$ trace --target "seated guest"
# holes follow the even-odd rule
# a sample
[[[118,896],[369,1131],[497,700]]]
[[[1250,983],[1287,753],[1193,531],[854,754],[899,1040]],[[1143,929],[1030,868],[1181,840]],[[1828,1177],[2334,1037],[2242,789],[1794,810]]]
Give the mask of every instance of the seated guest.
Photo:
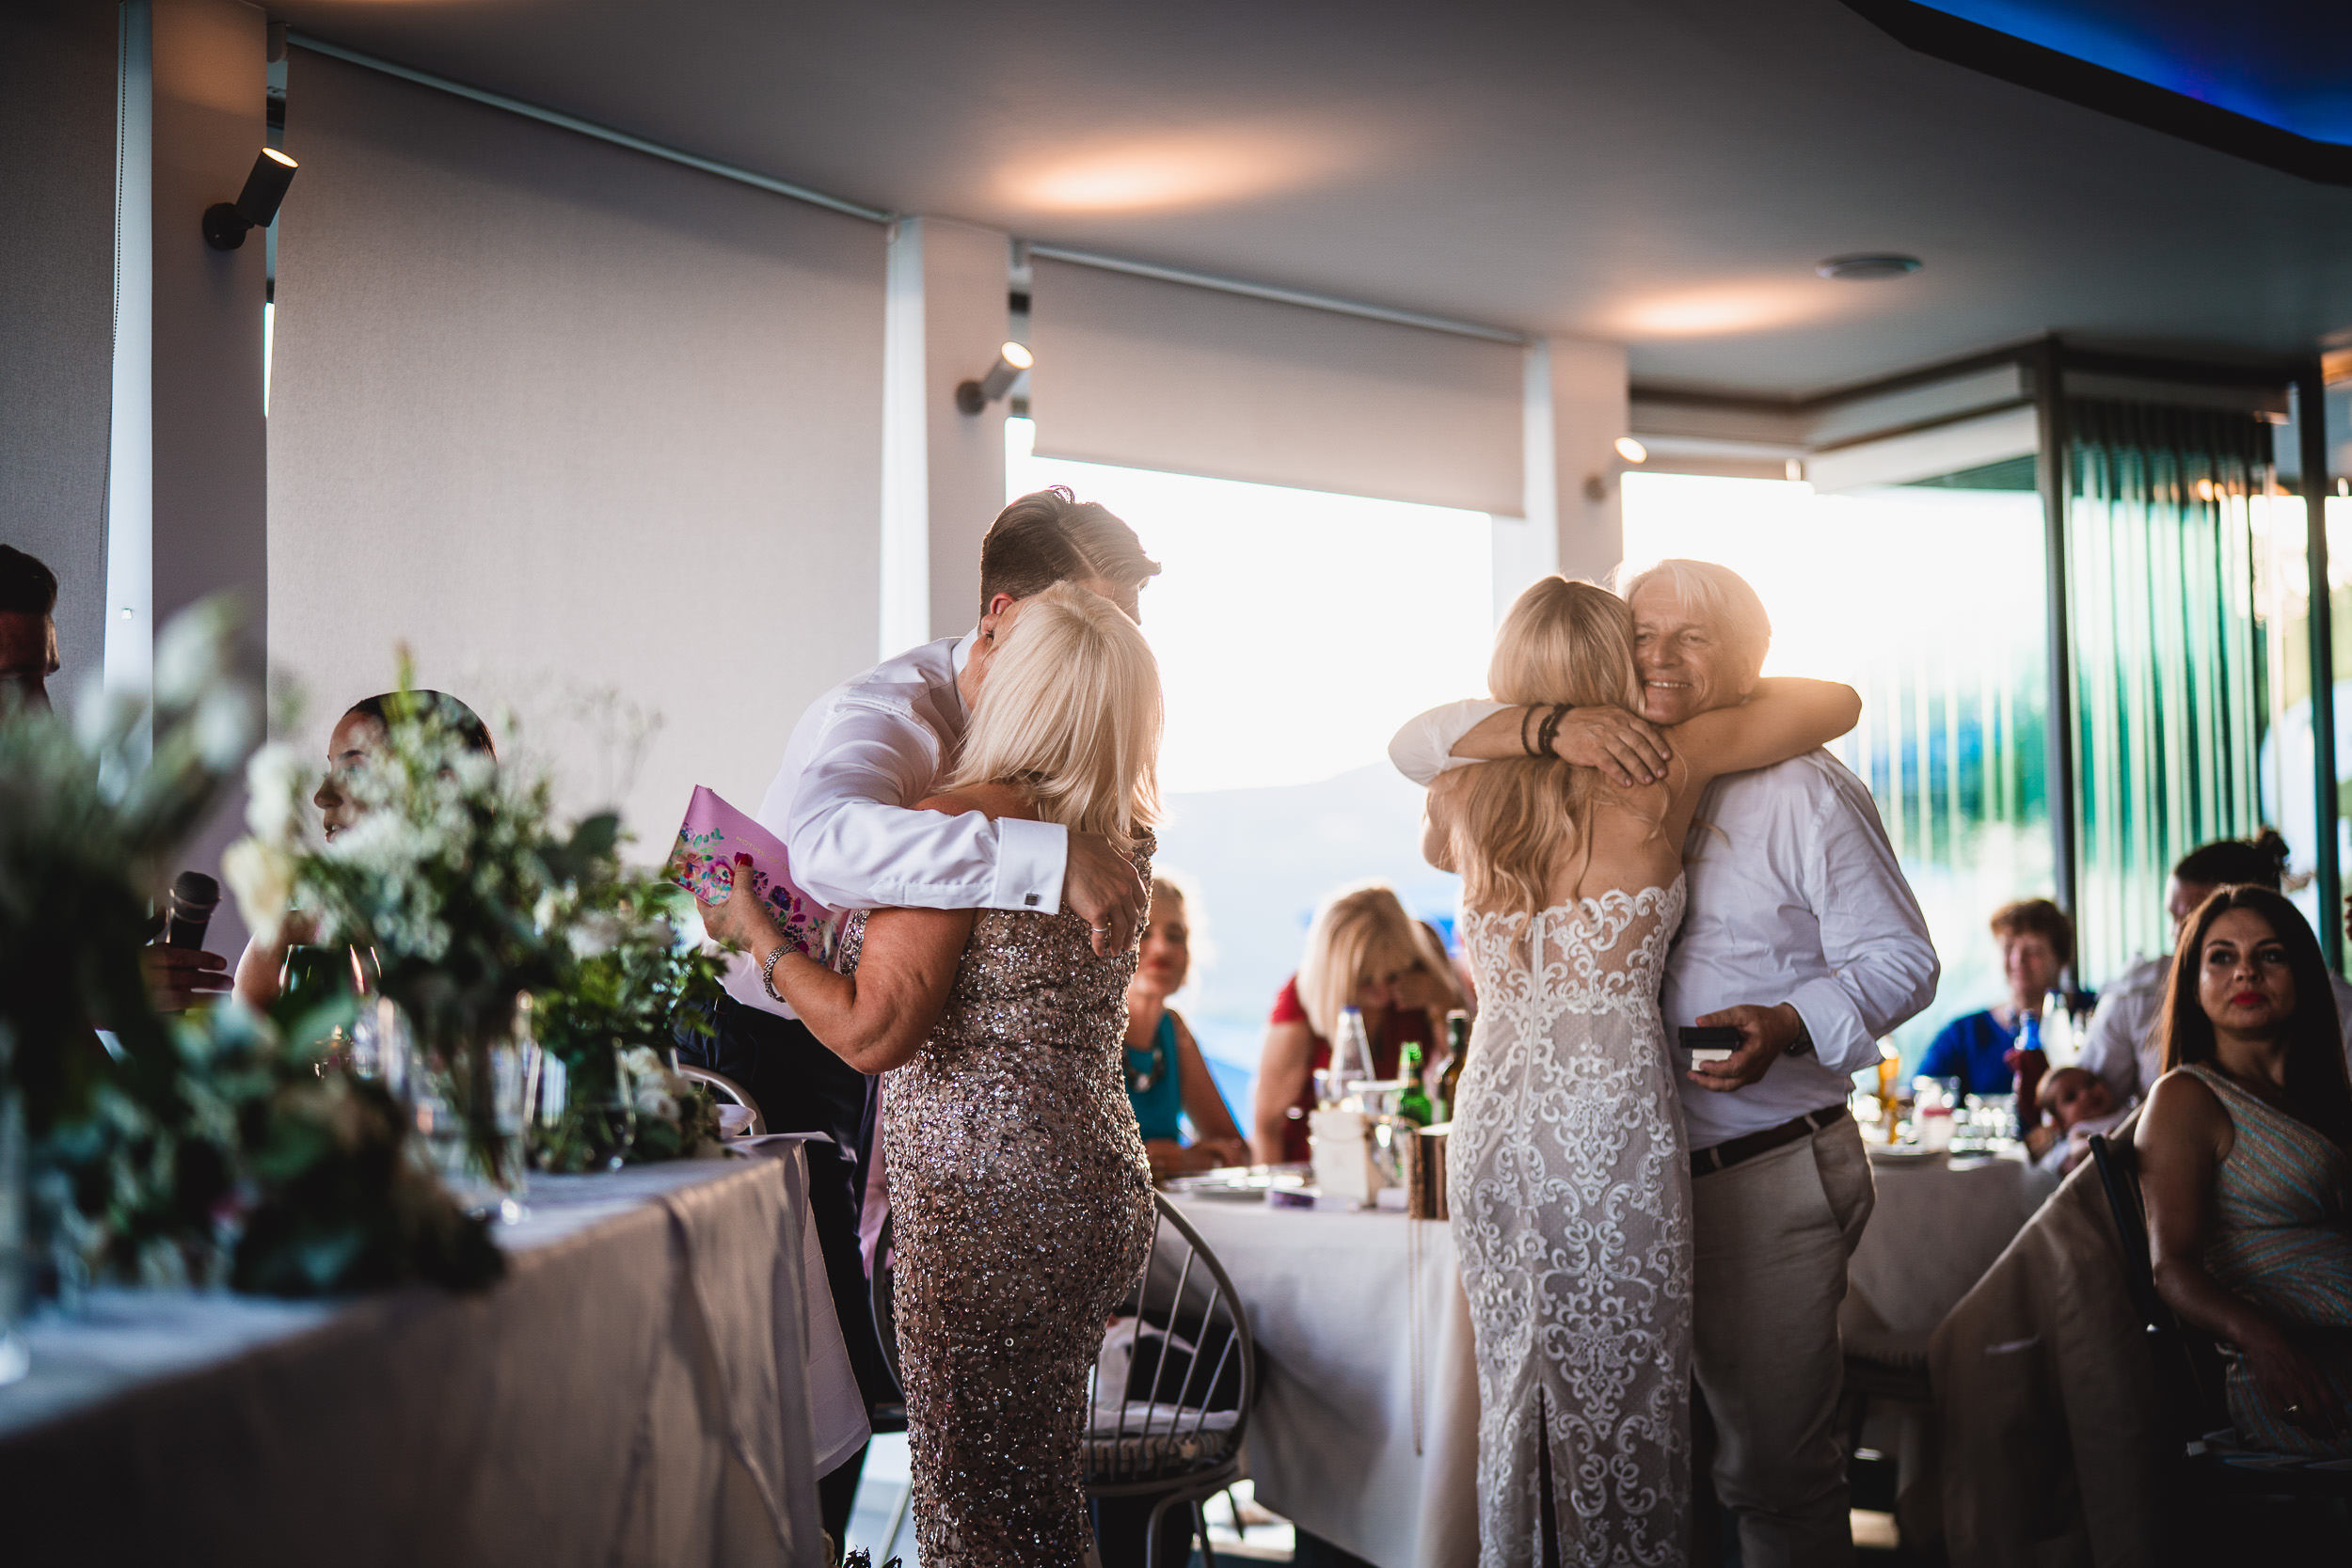
[[[2184,925],[2160,1024],[2167,1071],[2153,1088],[2136,1133],[2157,1291],[2182,1319],[2235,1347],[2226,1388],[2231,1418],[2241,1439],[2261,1449],[2352,1457],[2352,1097],[2326,963],[2308,924],[2280,893],[2245,885],[2219,889]]]
[[[36,556],[0,544],[0,718],[19,708],[47,712],[52,706],[46,685],[62,668],[54,618],[59,582],[52,570]],[[230,990],[226,960],[221,955],[155,942],[140,949],[139,956],[151,1003],[159,1013],[184,1011],[193,1002]]]
[[[363,699],[345,711],[329,736],[326,772],[311,800],[321,811],[324,834],[330,843],[358,819],[365,807],[348,792],[352,774],[365,769],[387,742],[392,714],[433,716],[468,750],[496,759],[495,746],[485,725],[468,705],[448,693],[428,689],[380,694]],[[258,1009],[275,1003],[286,990],[289,953],[312,940],[310,923],[297,911],[281,924],[273,941],[250,940],[236,969],[235,990],[240,999]]]
[[[1345,1006],[1359,1008],[1371,1044],[1374,1074],[1384,1079],[1396,1076],[1403,1044],[1415,1041],[1426,1055],[1443,1036],[1443,1014],[1465,1004],[1454,970],[1432,931],[1409,916],[1391,887],[1375,883],[1337,893],[1321,908],[1310,928],[1299,970],[1278,994],[1263,1052],[1256,1087],[1252,1148],[1260,1164],[1300,1163],[1310,1159],[1307,1116],[1314,1107],[1313,1071],[1331,1065],[1330,1041]]]
[[[2009,997],[1994,1007],[1952,1020],[1934,1037],[1916,1071],[1922,1076],[1958,1078],[1963,1094],[1991,1095],[2010,1093],[2016,1088],[2016,1072],[2008,1058],[2015,1048],[2023,1013],[2041,1010],[2046,992],[2057,986],[2074,953],[2074,933],[2070,919],[2052,901],[2038,898],[2012,902],[1996,911],[1989,923],[2001,953]]]
[[[1136,974],[1126,991],[1127,1023],[1124,1063],[1127,1090],[1154,1178],[1248,1162],[1249,1153],[1186,1023],[1167,1003],[1184,984],[1190,969],[1192,927],[1184,891],[1164,874],[1153,878]],[[1183,1144],[1179,1117],[1189,1117],[1199,1137],[1190,1147]]]
[[[2168,955],[2144,960],[2104,988],[2080,1052],[2079,1064],[2101,1076],[2120,1104],[2137,1103],[2162,1072],[2162,1042],[2156,1026],[2172,958]],[[2166,907],[2175,929],[2220,886],[2246,884],[2284,892],[2289,847],[2279,832],[2266,828],[2253,839],[2215,841],[2196,847],[2175,863]],[[2344,1034],[2352,1042],[2352,985],[2331,972],[2328,978]]]
[[[2081,1068],[2070,1066],[2052,1070],[2040,1081],[2036,1101],[2056,1136],[2037,1163],[2063,1175],[2088,1157],[2090,1138],[2110,1132],[2129,1115],[2129,1108],[2118,1104],[2104,1081]]]

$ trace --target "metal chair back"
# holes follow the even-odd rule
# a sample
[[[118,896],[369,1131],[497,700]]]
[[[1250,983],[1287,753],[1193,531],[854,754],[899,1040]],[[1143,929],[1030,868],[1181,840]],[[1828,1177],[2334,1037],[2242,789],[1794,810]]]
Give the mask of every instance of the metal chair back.
[[[1199,1504],[1239,1478],[1242,1448],[1257,1389],[1254,1345],[1245,1309],[1228,1274],[1188,1220],[1165,1196],[1155,1194],[1156,1224],[1149,1260],[1120,1317],[1132,1325],[1123,1370],[1107,1354],[1098,1360],[1089,1383],[1088,1487],[1089,1497],[1153,1497],[1146,1568],[1159,1568],[1160,1521],[1170,1507],[1189,1503],[1199,1520]],[[1106,1386],[1106,1370],[1120,1379],[1118,1386]]]
[[[738,1082],[721,1073],[693,1064],[680,1062],[675,1064],[677,1071],[689,1081],[707,1086],[721,1100],[750,1109],[751,1120],[745,1132],[748,1136],[763,1136],[766,1131],[763,1117],[756,1102]]]

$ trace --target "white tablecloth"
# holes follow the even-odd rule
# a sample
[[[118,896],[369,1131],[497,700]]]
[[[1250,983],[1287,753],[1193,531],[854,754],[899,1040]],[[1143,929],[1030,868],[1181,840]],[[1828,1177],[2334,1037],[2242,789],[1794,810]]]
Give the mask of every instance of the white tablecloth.
[[[536,1179],[530,1220],[498,1232],[511,1267],[491,1291],[468,1298],[422,1288],[331,1303],[285,1303],[216,1293],[101,1291],[77,1313],[34,1323],[32,1375],[0,1393],[0,1534],[10,1559],[32,1563],[448,1565],[820,1563],[816,1479],[864,1441],[866,1429],[808,1215],[805,1159],[788,1145],[771,1158],[643,1166],[613,1176]]]
[[[1248,1313],[1260,1354],[1263,1393],[1248,1428],[1248,1465],[1260,1500],[1301,1528],[1382,1568],[1471,1568],[1477,1558],[1475,1491],[1477,1397],[1471,1333],[1448,1226],[1384,1212],[1351,1213],[1290,1211],[1214,1199],[1187,1199],[1181,1207],[1231,1275]]]
[[[1925,1337],[1978,1281],[2058,1185],[2057,1176],[2033,1168],[2017,1149],[1994,1156],[1899,1155],[1873,1148],[1872,1166],[1877,1196],[1874,1212],[1850,1265],[1851,1290],[1840,1319],[1848,1331]]]

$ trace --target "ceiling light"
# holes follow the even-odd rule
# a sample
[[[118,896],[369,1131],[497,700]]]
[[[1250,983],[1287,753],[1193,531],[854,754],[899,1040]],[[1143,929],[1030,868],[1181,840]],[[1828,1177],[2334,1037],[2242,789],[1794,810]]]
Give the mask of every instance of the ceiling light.
[[[1639,465],[1645,462],[1648,454],[1645,446],[1631,436],[1623,436],[1613,441],[1614,451],[1629,464]]]
[[[956,404],[962,414],[976,415],[1003,395],[1020,375],[1034,364],[1033,353],[1021,343],[1007,341],[1002,344],[996,360],[982,378],[963,381],[956,388]]]
[[[1822,277],[1849,281],[1880,280],[1904,277],[1920,270],[1923,264],[1919,258],[1897,254],[1858,254],[1830,258],[1819,263],[1816,270]]]

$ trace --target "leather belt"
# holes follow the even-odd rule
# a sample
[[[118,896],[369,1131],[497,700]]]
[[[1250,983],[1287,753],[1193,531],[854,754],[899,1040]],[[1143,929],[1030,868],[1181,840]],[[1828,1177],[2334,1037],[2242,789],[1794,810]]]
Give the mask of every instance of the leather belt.
[[[1808,1136],[1851,1117],[1849,1108],[1842,1104],[1807,1113],[1782,1124],[1692,1152],[1690,1157],[1693,1178],[1704,1177]]]

